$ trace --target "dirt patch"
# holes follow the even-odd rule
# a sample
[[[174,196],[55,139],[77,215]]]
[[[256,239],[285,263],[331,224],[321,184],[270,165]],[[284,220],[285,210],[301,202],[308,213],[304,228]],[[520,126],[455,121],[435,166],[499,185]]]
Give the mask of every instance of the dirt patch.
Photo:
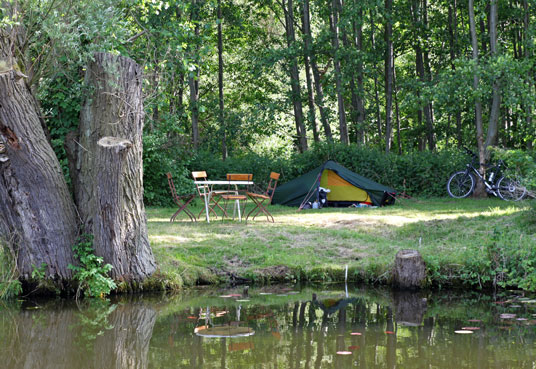
[[[264,268],[257,270],[257,272],[260,276],[273,280],[283,280],[287,278],[291,273],[292,275],[292,270],[289,268],[285,266],[281,265],[275,265],[277,266],[273,266]]]

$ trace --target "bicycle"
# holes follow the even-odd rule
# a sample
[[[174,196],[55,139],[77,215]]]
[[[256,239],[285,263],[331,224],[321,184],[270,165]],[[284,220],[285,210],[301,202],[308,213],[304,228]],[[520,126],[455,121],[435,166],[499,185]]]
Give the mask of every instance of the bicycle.
[[[476,176],[485,184],[486,192],[507,201],[520,201],[526,194],[528,190],[523,186],[514,178],[502,175],[502,169],[507,167],[504,161],[500,160],[495,164],[485,165],[489,168],[487,178],[484,177],[475,166],[479,161],[477,155],[465,147],[464,150],[473,158],[471,163],[466,164],[466,170],[458,171],[451,175],[447,183],[447,190],[450,197],[457,198],[465,198],[472,194],[476,186]]]

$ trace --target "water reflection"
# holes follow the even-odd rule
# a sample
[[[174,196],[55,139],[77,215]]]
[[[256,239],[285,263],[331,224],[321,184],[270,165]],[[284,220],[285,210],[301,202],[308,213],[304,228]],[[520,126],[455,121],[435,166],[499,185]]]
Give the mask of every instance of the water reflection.
[[[510,292],[498,297],[481,294],[457,294],[444,292],[440,294],[404,293],[381,290],[356,290],[307,288],[273,287],[269,289],[251,289],[247,298],[233,291],[204,290],[170,297],[123,299],[109,303],[94,303],[81,306],[66,301],[30,302],[16,308],[2,308],[0,315],[0,368],[298,368],[412,368],[423,367],[446,368],[529,368],[536,367],[536,301],[519,293]],[[471,328],[473,333],[462,335],[453,332]]]

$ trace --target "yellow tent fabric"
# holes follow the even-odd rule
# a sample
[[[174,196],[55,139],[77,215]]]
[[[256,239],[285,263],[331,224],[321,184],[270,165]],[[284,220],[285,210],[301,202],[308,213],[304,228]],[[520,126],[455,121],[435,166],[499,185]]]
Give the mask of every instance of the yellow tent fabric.
[[[331,190],[327,197],[328,201],[344,201],[357,202],[355,201],[371,203],[372,202],[367,192],[353,185],[342,178],[338,174],[331,170],[326,170],[323,171],[320,182],[320,186]]]

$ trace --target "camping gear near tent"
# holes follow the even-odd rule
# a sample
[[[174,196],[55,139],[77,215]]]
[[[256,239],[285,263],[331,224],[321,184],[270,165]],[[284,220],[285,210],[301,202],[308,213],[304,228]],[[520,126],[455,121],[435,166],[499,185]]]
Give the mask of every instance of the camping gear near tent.
[[[324,164],[305,174],[278,187],[273,197],[272,203],[290,206],[300,206],[304,203],[309,201],[313,202],[318,201],[319,187],[323,187],[331,190],[327,195],[328,206],[346,206],[358,203],[367,203],[376,206],[380,206],[393,204],[396,191],[389,187],[380,184],[353,172],[333,161],[329,160]]]

